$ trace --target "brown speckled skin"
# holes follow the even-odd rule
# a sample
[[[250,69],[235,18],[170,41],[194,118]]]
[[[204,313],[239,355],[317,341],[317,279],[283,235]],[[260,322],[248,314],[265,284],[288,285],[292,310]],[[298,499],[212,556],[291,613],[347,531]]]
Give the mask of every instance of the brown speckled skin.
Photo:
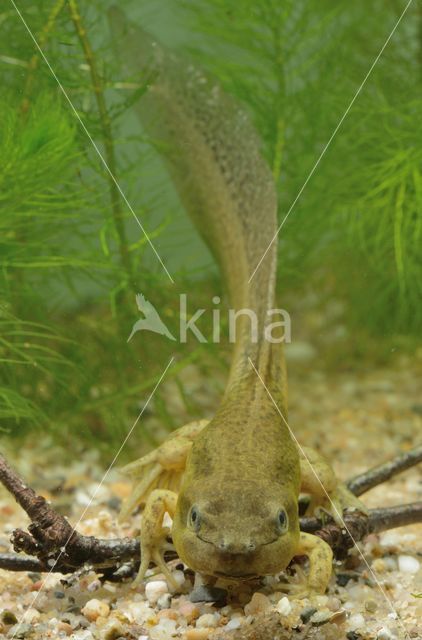
[[[297,549],[299,538],[297,503],[300,481],[300,470],[298,453],[287,428],[249,362],[250,357],[285,417],[287,412],[284,362],[281,345],[271,345],[263,339],[263,325],[276,319],[267,319],[267,310],[276,306],[274,300],[276,261],[276,241],[249,285],[248,279],[276,232],[276,195],[271,173],[260,152],[260,143],[245,113],[211,81],[195,68],[183,65],[156,45],[140,30],[124,25],[120,38],[126,61],[139,69],[141,55],[143,65],[149,64],[154,80],[139,106],[141,118],[165,152],[166,162],[184,205],[219,263],[231,306],[235,309],[250,308],[257,314],[260,330],[256,344],[249,337],[249,319],[238,321],[238,332],[227,389],[221,405],[213,419],[196,439],[188,459],[173,524],[173,540],[180,557],[193,569],[203,574],[242,577],[277,573],[287,566]],[[197,533],[188,524],[188,513],[193,504],[199,509],[201,524]],[[287,512],[289,520],[287,531],[281,535],[277,528],[277,515],[282,506]],[[217,547],[225,544],[224,552]]]

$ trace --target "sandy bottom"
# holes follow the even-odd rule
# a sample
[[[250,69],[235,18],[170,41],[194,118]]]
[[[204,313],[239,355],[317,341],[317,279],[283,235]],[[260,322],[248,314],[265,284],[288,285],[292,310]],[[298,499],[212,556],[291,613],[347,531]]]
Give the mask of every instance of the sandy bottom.
[[[105,639],[164,640],[175,637],[189,640],[219,637],[223,631],[237,638],[263,612],[278,616],[280,629],[292,630],[292,637],[297,637],[308,628],[316,632],[308,637],[344,638],[348,640],[422,638],[422,559],[422,524],[371,536],[342,563],[337,563],[327,595],[311,599],[289,600],[280,589],[277,578],[266,578],[262,583],[231,590],[226,606],[190,603],[189,596],[192,586],[192,574],[176,560],[170,565],[180,586],[180,593],[172,593],[161,575],[150,571],[147,583],[135,589],[129,584],[101,584],[96,574],[88,569],[75,576],[0,573],[0,638],[72,638],[76,640]],[[318,448],[331,460],[340,478],[345,479],[416,445],[422,430],[422,404],[416,375],[404,362],[388,369],[357,373],[327,374],[314,368],[290,367],[290,424],[300,443]],[[56,449],[47,440],[15,451],[6,443],[6,455],[30,485],[46,497],[85,534],[108,537],[136,535],[140,524],[140,515],[120,527],[116,521],[120,503],[130,492],[130,486],[115,468],[110,472],[99,490],[98,485],[105,471],[95,450],[81,452],[76,445],[72,457]],[[422,491],[421,468],[406,472],[363,497],[369,507],[384,506],[420,500]],[[16,527],[25,527],[28,523],[26,516],[5,491],[0,488],[0,552],[10,551],[9,534]],[[192,393],[206,395],[208,386],[192,366],[186,375],[192,379]],[[153,412],[146,420],[155,428]],[[173,410],[177,412],[180,404],[175,397]],[[168,394],[175,392],[169,380]],[[217,399],[211,397],[207,411]]]

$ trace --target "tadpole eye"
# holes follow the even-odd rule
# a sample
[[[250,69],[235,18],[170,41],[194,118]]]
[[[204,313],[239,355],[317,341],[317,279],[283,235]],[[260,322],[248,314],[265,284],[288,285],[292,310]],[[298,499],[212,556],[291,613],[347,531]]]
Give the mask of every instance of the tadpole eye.
[[[277,516],[277,527],[280,533],[284,533],[287,530],[288,526],[288,519],[286,511],[284,509],[280,509]]]
[[[190,526],[196,531],[199,529],[200,521],[200,515],[198,507],[194,504],[190,509],[188,518]]]

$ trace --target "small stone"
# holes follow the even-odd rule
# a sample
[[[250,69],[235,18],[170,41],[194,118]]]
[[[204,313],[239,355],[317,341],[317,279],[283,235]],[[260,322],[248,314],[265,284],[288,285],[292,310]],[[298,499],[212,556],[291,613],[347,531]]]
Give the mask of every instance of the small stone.
[[[25,612],[25,621],[28,623],[33,624],[39,621],[39,620],[41,616],[40,612],[37,609],[33,608],[28,608]]]
[[[365,606],[365,610],[371,613],[373,613],[377,610],[378,606],[375,600],[366,600],[364,606]]]
[[[193,589],[189,596],[190,601],[194,603],[199,602],[210,602],[218,604],[220,606],[224,606],[227,602],[227,590],[219,587],[215,587],[210,585],[202,585]]]
[[[395,550],[400,544],[400,534],[395,531],[389,531],[386,532],[381,536],[380,543],[383,548],[388,547],[392,550]]]
[[[57,626],[58,626],[58,630],[64,632],[67,636],[71,635],[73,631],[72,627],[69,623],[61,621],[60,621]]]
[[[292,610],[292,606],[290,602],[287,597],[282,597],[278,602],[276,606],[276,609],[279,614],[283,616],[286,616],[290,614]]]
[[[158,613],[158,619],[168,618],[169,619],[177,620],[179,616],[178,617],[178,613],[175,609],[165,608],[166,609],[161,609]]]
[[[367,585],[358,583],[358,584],[352,586],[348,588],[348,592],[349,596],[353,602],[363,602],[368,596],[371,592],[370,588]]]
[[[387,568],[386,564],[382,558],[376,558],[372,563],[372,569],[377,573],[383,573],[385,572]]]
[[[354,579],[354,575],[347,573],[338,573],[336,577],[336,581],[339,586],[344,587],[347,585],[350,580]]]
[[[158,609],[167,609],[170,607],[171,601],[171,597],[169,593],[165,593],[159,597],[157,601],[157,605]]]
[[[74,604],[70,604],[66,609],[66,612],[75,614],[79,614],[81,613],[81,609],[78,605]]]
[[[112,496],[106,503],[108,508],[113,511],[119,511],[121,507],[122,502],[121,498],[120,498],[116,496]]]
[[[83,631],[74,632],[72,636],[72,640],[93,640],[93,636],[91,632],[87,630],[83,630]]]
[[[332,614],[330,619],[330,623],[333,624],[339,625],[339,626],[345,623],[346,619],[346,612],[343,608],[342,610],[337,611]]]
[[[239,618],[234,618],[227,623],[224,628],[226,630],[232,630],[240,628],[241,624],[241,619]]]
[[[349,618],[348,623],[349,627],[350,627],[355,630],[356,629],[364,628],[365,626],[365,621],[363,617],[360,613],[358,613],[353,615]]]
[[[108,604],[97,599],[90,599],[85,605],[82,610],[83,615],[91,622],[96,621],[100,617],[107,618],[110,612],[110,608]]]
[[[6,609],[6,610],[2,611],[0,618],[1,622],[5,625],[8,626],[18,623],[18,621],[16,616],[12,611]]]
[[[179,588],[184,584],[185,580],[185,576],[183,571],[181,570],[176,570],[172,572],[172,576]]]
[[[377,636],[377,640],[394,640],[396,639],[396,635],[391,632],[387,627],[382,627],[378,632],[376,638]]]
[[[399,571],[406,573],[410,573],[412,574],[417,573],[420,567],[420,563],[418,559],[412,556],[406,555],[400,555],[398,559]]]
[[[27,623],[18,623],[10,628],[8,632],[7,637],[14,639],[22,639],[27,637],[32,632],[33,628],[31,624]]]
[[[151,581],[146,584],[145,589],[145,595],[147,599],[150,604],[156,604],[159,598],[163,595],[168,594],[168,587],[166,581],[157,580],[159,581]]]
[[[100,580],[96,579],[95,578],[87,587],[87,591],[89,592],[93,592],[101,588],[101,584]]]
[[[354,631],[348,631],[346,635],[347,640],[361,640],[362,637],[361,634],[357,633]]]
[[[332,613],[328,610],[322,611],[317,611],[311,616],[310,621],[312,625],[316,626],[320,626],[327,623],[332,617]]]
[[[184,601],[180,606],[178,610],[180,615],[185,618],[188,623],[192,622],[194,620],[199,617],[200,612],[198,606],[193,603],[188,601]]]
[[[194,629],[187,629],[184,636],[185,640],[207,640],[212,630],[211,628],[196,628]]]
[[[120,636],[124,636],[125,632],[123,625],[119,621],[114,619],[107,622],[107,623],[99,632],[99,636],[100,640],[117,640]]]
[[[301,611],[300,616],[301,619],[304,624],[308,623],[313,614],[317,611],[317,609],[313,607],[306,607]]]
[[[220,617],[219,614],[213,614],[207,613],[209,614],[204,614],[199,617],[196,622],[196,628],[213,628],[217,626],[218,625],[218,621]]]
[[[341,606],[341,602],[339,598],[331,596],[328,601],[327,606],[332,612],[337,612],[340,610]]]
[[[150,629],[149,634],[151,640],[167,640],[176,634],[176,621],[169,619],[162,619],[158,624]]]
[[[58,591],[54,592],[54,597],[58,599],[64,599],[65,597],[65,593],[61,591]]]
[[[254,615],[258,613],[263,613],[271,607],[271,603],[268,597],[263,594],[259,592],[255,592],[252,597],[249,603],[245,605],[244,610],[246,616],[250,615]]]

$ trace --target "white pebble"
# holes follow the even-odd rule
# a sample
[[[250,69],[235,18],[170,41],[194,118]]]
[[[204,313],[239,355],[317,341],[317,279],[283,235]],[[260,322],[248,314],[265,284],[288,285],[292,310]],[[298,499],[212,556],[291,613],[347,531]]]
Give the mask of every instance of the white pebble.
[[[172,636],[176,635],[176,621],[171,619],[163,618],[157,625],[151,628],[150,633],[149,631],[151,640],[167,640]]]
[[[155,604],[158,600],[159,597],[163,595],[168,593],[168,587],[166,581],[151,581],[146,584],[145,589],[145,595],[147,599],[151,604]]]
[[[87,589],[89,592],[93,592],[101,588],[101,584],[100,580],[96,580],[98,579],[94,580],[88,585]]]
[[[378,631],[377,636],[377,640],[395,640],[396,636],[386,627],[383,627]]]
[[[349,628],[353,630],[366,627],[365,626],[365,622],[364,617],[360,614],[359,613],[352,615],[349,619],[348,624]]]
[[[224,628],[226,630],[233,630],[238,628],[241,626],[241,622],[240,618],[234,618],[227,623]]]
[[[30,608],[25,611],[25,622],[32,624],[33,624],[39,621],[41,615],[39,611],[33,608]]]
[[[171,597],[169,593],[165,593],[159,597],[157,601],[157,605],[158,609],[166,609],[170,607],[171,601]]]
[[[153,613],[154,615],[154,610],[150,607],[148,602],[143,601],[139,602],[130,602],[127,606],[125,613],[129,618],[131,622],[135,622],[139,624],[144,623]]]
[[[220,616],[217,614],[204,614],[198,618],[196,622],[196,627],[199,628],[203,628],[216,627]]]
[[[395,558],[393,557],[388,557],[388,556],[384,558],[383,561],[388,571],[393,571],[397,570],[397,562]]]
[[[178,586],[179,587],[180,587],[184,584],[185,580],[185,576],[183,571],[179,570],[176,570],[172,572],[172,576],[174,580],[175,580]]]
[[[282,597],[279,601],[276,606],[276,610],[282,615],[285,616],[289,615],[292,610],[292,607],[287,597]]]
[[[78,631],[73,633],[72,636],[73,640],[93,640],[93,636],[91,632],[87,630],[82,630],[84,631]]]
[[[91,622],[96,620],[99,617],[107,617],[110,612],[110,608],[108,604],[97,599],[90,599],[85,605],[82,610],[83,615]]]
[[[77,491],[75,495],[75,499],[76,503],[82,506],[90,506],[92,501],[90,496],[88,496],[85,492],[81,491]]]
[[[117,638],[125,633],[123,626],[120,621],[116,620],[109,620],[99,631],[98,636],[99,640],[109,640],[112,638]]]
[[[398,559],[399,569],[401,572],[410,573],[412,574],[417,573],[420,567],[420,563],[418,559],[412,556],[404,555],[400,555]]]
[[[400,534],[399,534],[395,531],[388,531],[382,535],[380,541],[381,545],[385,547],[392,546],[392,547],[396,546],[400,544],[401,540]]]

